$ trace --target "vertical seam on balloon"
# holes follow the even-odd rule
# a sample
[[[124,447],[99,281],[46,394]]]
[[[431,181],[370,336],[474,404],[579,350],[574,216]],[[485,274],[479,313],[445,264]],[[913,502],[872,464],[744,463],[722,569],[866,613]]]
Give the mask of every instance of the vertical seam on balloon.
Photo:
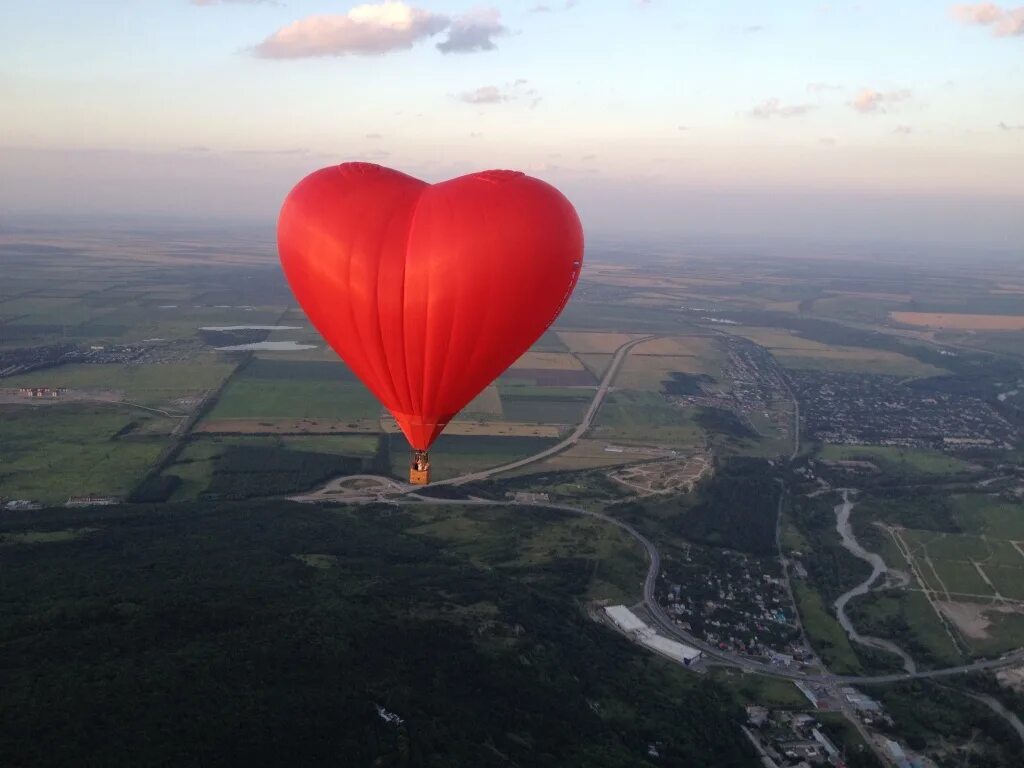
[[[448,414],[439,413],[437,402],[440,393],[446,390],[445,386],[449,365],[451,361],[452,335],[458,318],[462,317],[461,307],[464,301],[467,270],[459,270],[458,290],[455,296],[454,305],[449,315],[448,329],[444,337],[445,342],[443,355],[439,374],[436,378],[436,385],[431,393],[432,397],[430,412],[435,416],[435,427],[438,416],[444,417]],[[454,220],[455,216],[452,211],[450,195],[446,195],[444,199],[448,207],[449,219]]]
[[[422,393],[418,405],[414,398],[410,374],[409,347],[406,343],[406,300],[408,284],[408,267],[410,255],[409,248],[415,223],[423,197],[424,191],[430,187],[424,185],[419,190],[409,218],[402,255],[402,267],[400,325],[402,337],[403,363],[405,378],[405,388],[408,400],[408,412],[413,413],[418,412],[422,415]]]
[[[487,297],[484,315],[476,325],[476,333],[472,351],[466,359],[466,367],[470,370],[474,370],[474,363],[481,349],[481,342],[488,338],[487,329],[493,314],[493,307],[495,303],[491,299],[494,291],[495,281],[495,261],[491,258],[487,258],[488,275],[487,286]],[[489,210],[484,206],[481,210],[481,220],[485,223],[484,231],[488,231]],[[470,399],[460,407],[466,407],[478,393],[474,393]],[[491,382],[488,382],[486,386],[490,386]]]
[[[488,299],[486,303],[485,315],[477,326],[478,330],[472,352],[466,359],[466,368],[473,370],[479,351],[487,347],[481,347],[481,341],[489,337],[486,332],[493,313],[492,307],[496,304],[491,299],[496,282],[494,271],[506,265],[496,265],[493,259],[488,259],[489,278],[487,282],[488,289]],[[481,208],[481,218],[487,220],[488,208]],[[465,407],[480,393],[473,393],[469,400],[464,403],[460,409]],[[495,382],[489,380],[485,388]],[[514,360],[509,365],[514,364]]]
[[[391,360],[384,338],[380,298],[382,266],[386,237],[399,213],[402,213],[400,206],[395,205],[392,209],[383,227],[383,237],[377,238],[377,257],[375,261],[376,270],[375,279],[376,284],[373,298],[376,317],[377,338],[379,347],[379,354],[384,366],[385,373],[387,373],[386,380],[391,392],[391,403],[397,403],[405,411],[405,403],[400,396],[392,371]],[[402,340],[404,345],[404,328]],[[403,278],[404,276],[404,262],[403,264]]]

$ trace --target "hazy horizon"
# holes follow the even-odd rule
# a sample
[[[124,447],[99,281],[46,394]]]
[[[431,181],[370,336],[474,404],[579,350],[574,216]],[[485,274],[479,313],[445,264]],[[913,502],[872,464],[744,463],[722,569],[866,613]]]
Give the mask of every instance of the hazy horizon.
[[[482,8],[455,0],[415,3],[394,2],[165,0],[150,3],[109,0],[72,7],[50,0],[0,9],[0,94],[8,108],[0,148],[0,206],[7,220],[34,215],[274,221],[281,200],[298,178],[321,166],[351,160],[378,162],[433,181],[497,166],[520,169],[558,185],[577,206],[589,234],[596,236],[825,239],[1006,249],[1024,242],[1024,109],[1021,10],[997,5],[906,2],[897,13],[881,2],[802,2],[769,8],[749,0],[730,0],[706,9],[655,0],[505,2]]]

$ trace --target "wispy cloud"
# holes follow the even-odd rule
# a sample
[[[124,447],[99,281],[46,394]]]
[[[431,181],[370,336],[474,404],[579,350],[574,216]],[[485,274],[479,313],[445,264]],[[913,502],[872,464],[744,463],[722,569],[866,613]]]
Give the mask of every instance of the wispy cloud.
[[[221,4],[251,4],[280,5],[279,0],[190,0],[190,4],[198,6],[211,6]]]
[[[455,18],[414,7],[400,0],[383,0],[382,2],[361,4],[346,13],[308,16],[280,29],[251,50],[256,56],[273,59],[285,59],[319,57],[340,57],[348,55],[379,55],[410,48],[419,41],[446,32],[446,38],[436,45],[444,53],[490,50],[496,47],[492,39],[507,32],[500,20],[500,12],[493,9],[479,9]]]
[[[518,79],[512,83],[503,86],[491,85],[483,86],[472,90],[463,92],[458,95],[459,100],[469,104],[479,105],[496,104],[522,98],[528,98],[532,100],[532,106],[536,106],[540,99],[535,89],[528,86],[528,81],[524,79]]]
[[[460,100],[470,104],[492,104],[507,101],[509,98],[503,90],[497,86],[483,86],[470,91],[463,92],[459,96]]]
[[[1001,37],[1020,36],[1024,35],[1024,6],[1013,8],[1005,8],[990,2],[983,3],[954,5],[951,11],[954,17],[963,23],[967,24],[991,27],[994,36]]]
[[[908,100],[911,96],[911,91],[904,89],[887,92],[881,92],[868,88],[864,88],[858,92],[848,104],[853,109],[862,114],[868,114],[886,112],[888,107],[895,103]]]
[[[577,5],[577,0],[565,0],[560,6],[554,7],[548,3],[539,3],[528,9],[528,13],[547,13],[558,10],[569,10]]]
[[[298,58],[328,56],[343,56],[351,54],[377,55],[410,47],[419,40],[439,33],[449,26],[451,20],[446,16],[411,7],[405,3],[386,0],[382,3],[358,5],[345,14],[311,16],[297,21],[279,30],[255,47],[254,54],[266,58]]]
[[[794,117],[803,115],[815,109],[815,105],[807,104],[783,105],[778,97],[772,97],[759,104],[749,111],[748,116],[758,119],[769,119],[775,117]]]
[[[843,86],[824,82],[810,82],[806,87],[807,93],[821,93],[831,91],[839,91],[843,89]]]

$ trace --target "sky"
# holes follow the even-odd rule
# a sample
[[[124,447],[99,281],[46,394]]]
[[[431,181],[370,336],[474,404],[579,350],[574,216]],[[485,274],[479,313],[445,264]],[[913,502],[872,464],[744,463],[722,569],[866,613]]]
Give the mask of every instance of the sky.
[[[556,184],[577,205],[588,234],[671,237],[803,237],[1024,249],[1024,4],[782,0],[529,0],[502,2],[443,0],[360,3],[326,0],[34,0],[0,5],[0,222],[24,216],[156,216],[272,222],[288,188],[317,167],[350,160],[377,162],[432,181],[493,167],[517,168]]]

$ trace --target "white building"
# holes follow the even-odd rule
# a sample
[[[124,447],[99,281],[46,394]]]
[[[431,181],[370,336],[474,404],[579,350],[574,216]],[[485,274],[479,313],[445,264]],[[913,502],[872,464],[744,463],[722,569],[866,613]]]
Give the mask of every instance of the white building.
[[[606,607],[605,612],[617,627],[640,644],[662,655],[687,665],[700,658],[703,654],[700,650],[668,638],[658,634],[624,605]]]

